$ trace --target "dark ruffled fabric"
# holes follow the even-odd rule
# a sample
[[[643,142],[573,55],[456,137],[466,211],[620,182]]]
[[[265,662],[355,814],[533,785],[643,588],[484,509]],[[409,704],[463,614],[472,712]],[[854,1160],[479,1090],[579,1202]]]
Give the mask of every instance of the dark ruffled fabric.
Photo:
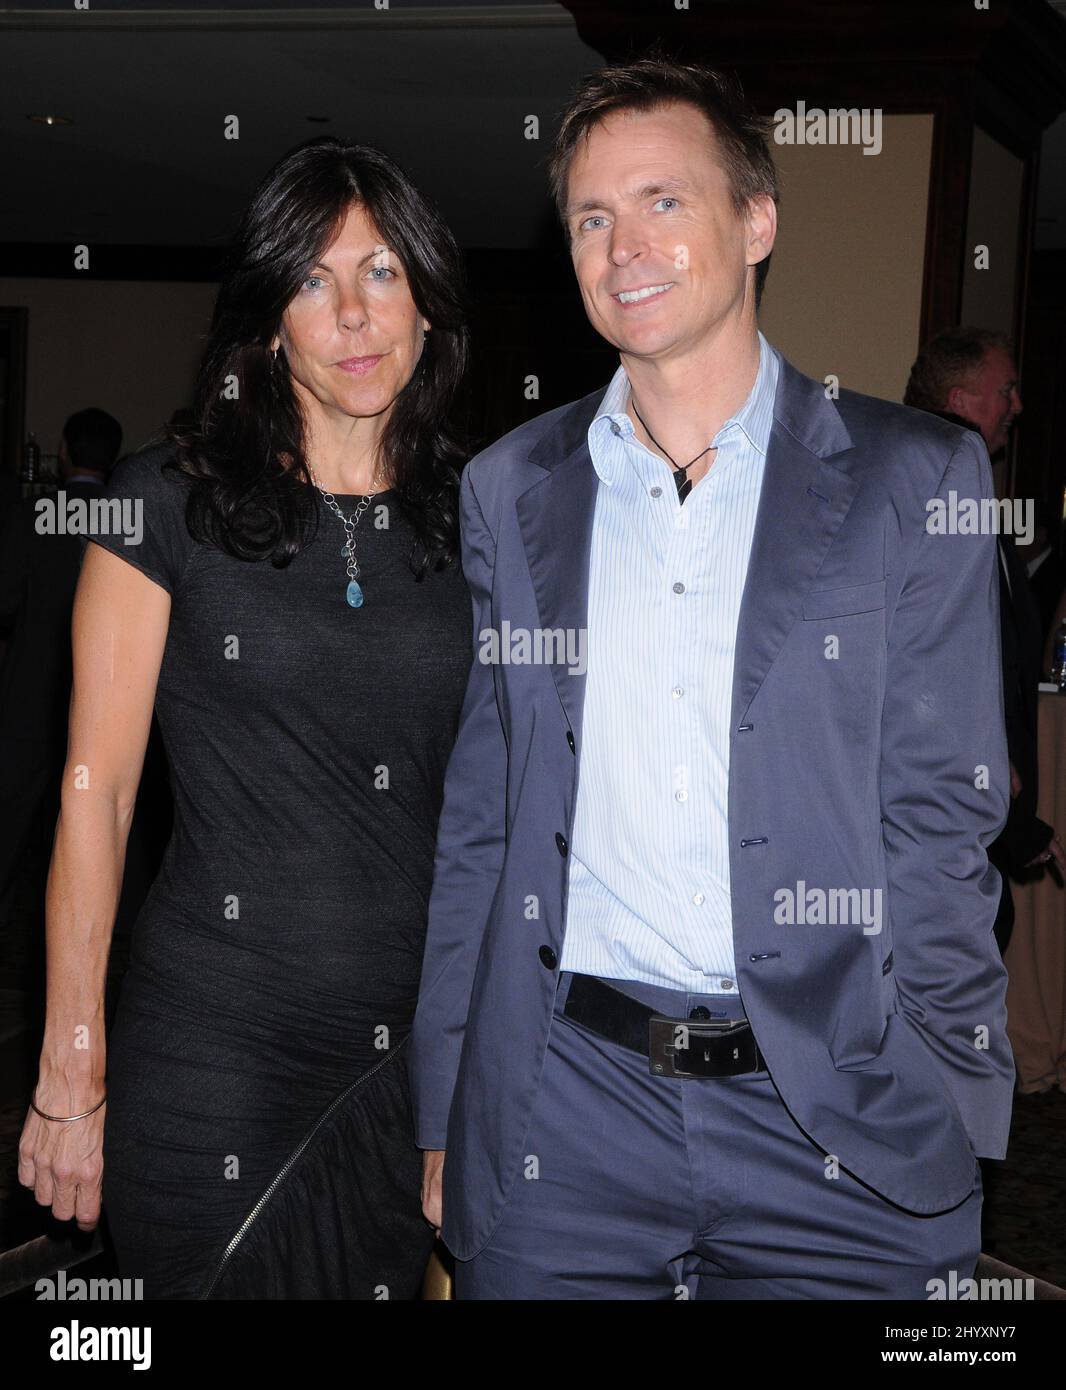
[[[414,1142],[406,1061],[406,1039],[329,1106],[300,1145],[294,1162],[247,1226],[234,1232],[236,1243],[214,1268],[199,1296],[214,1299],[417,1299],[435,1236],[421,1213],[420,1198],[422,1156]]]

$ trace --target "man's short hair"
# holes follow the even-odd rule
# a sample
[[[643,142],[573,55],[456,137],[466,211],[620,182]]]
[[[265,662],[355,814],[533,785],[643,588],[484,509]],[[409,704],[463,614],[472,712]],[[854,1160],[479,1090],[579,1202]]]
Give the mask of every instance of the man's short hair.
[[[117,419],[99,408],[88,408],[69,416],[63,431],[73,471],[93,471],[102,473],[106,476],[114,465],[122,444],[122,430]]]
[[[635,61],[608,66],[586,76],[564,112],[548,164],[551,191],[566,234],[565,202],[569,168],[580,141],[609,114],[621,111],[651,111],[677,102],[692,104],[704,114],[717,135],[719,155],[728,178],[732,207],[738,216],[746,215],[751,199],[762,194],[781,201],[777,173],[769,143],[773,122],[759,115],[747,100],[737,75],[701,65],[680,63],[655,50],[650,55]],[[770,255],[755,266],[756,308],[760,301],[770,261]]]
[[[997,331],[968,326],[945,329],[924,346],[912,367],[904,396],[904,405],[931,412],[944,411],[951,388],[969,383],[990,349],[999,347],[1013,357],[1013,347],[1007,335]]]

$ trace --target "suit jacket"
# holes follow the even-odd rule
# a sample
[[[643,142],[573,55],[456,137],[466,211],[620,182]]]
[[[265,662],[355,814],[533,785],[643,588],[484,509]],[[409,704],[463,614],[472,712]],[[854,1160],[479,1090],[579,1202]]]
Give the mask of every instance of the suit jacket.
[[[1038,692],[1043,652],[1042,625],[1038,607],[1029,585],[1025,566],[1018,554],[1012,536],[1004,535],[998,543],[1011,580],[1008,584],[1001,564],[999,573],[1002,657],[1006,732],[1009,756],[1023,784],[1017,797],[1011,800],[1006,826],[989,851],[1000,872],[1021,873],[1034,857],[1046,850],[1054,829],[1037,817],[1038,793]],[[1004,896],[1009,898],[1009,885],[1004,885]]]
[[[991,932],[1001,883],[985,852],[1006,818],[1009,789],[1000,664],[995,536],[929,533],[927,502],[993,497],[989,457],[979,437],[924,413],[846,391],[834,401],[784,360],[736,638],[728,799],[733,930],[738,986],[774,1083],[794,1118],[816,1145],[889,1200],[915,1213],[935,1213],[961,1202],[975,1186],[976,1156],[1003,1157],[1010,1129],[1014,1066],[1005,1030],[1005,972]],[[544,1058],[566,922],[567,854],[579,778],[585,677],[560,664],[483,664],[475,654],[445,788],[411,1061],[418,1144],[447,1150],[443,1183],[443,1238],[456,1256],[469,1259],[488,1242],[523,1166],[527,1130]],[[603,390],[523,424],[469,462],[461,486],[463,561],[473,598],[475,642],[483,629],[580,629],[586,626],[590,543],[597,482],[586,434]],[[775,891],[802,883],[817,887],[882,889],[884,928],[776,924]]]

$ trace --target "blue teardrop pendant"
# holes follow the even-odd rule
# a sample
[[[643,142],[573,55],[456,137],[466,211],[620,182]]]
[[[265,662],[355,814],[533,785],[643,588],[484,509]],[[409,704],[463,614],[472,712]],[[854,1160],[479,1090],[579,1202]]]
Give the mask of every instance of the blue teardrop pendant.
[[[353,579],[348,583],[346,594],[346,600],[349,605],[354,608],[362,607],[364,600],[363,591],[359,583]]]

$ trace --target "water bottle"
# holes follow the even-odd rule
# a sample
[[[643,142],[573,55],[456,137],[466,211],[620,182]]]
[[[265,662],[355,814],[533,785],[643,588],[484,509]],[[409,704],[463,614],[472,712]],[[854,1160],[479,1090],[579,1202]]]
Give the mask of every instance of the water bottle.
[[[1053,648],[1052,677],[1061,694],[1066,694],[1066,619],[1064,619],[1056,633]]]

